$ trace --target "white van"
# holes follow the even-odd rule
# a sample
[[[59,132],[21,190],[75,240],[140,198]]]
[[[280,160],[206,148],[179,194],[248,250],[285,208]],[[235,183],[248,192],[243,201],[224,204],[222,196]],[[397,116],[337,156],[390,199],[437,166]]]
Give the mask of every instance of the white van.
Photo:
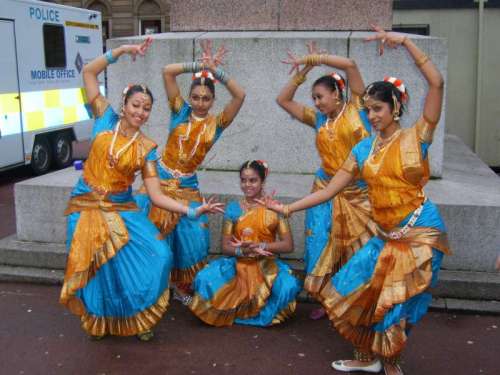
[[[72,141],[90,139],[92,120],[82,86],[81,72],[83,65],[103,53],[102,41],[101,16],[99,12],[33,0],[0,0],[0,171],[20,165],[30,164],[36,174],[46,173],[54,162],[57,167],[67,167],[72,161]]]

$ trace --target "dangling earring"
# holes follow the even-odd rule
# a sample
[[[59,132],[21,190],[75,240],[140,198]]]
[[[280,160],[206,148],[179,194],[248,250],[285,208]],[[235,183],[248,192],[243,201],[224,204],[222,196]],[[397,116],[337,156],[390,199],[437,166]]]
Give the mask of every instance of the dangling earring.
[[[396,112],[394,112],[393,115],[393,120],[397,122],[398,121],[400,120],[400,117],[398,113]]]

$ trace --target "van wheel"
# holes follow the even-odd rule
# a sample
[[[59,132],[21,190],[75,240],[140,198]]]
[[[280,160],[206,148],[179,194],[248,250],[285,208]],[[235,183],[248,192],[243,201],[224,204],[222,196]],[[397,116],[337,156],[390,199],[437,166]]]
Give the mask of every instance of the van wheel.
[[[70,137],[67,133],[59,133],[54,136],[52,141],[52,145],[54,160],[58,168],[66,168],[71,164],[72,160],[72,141]]]
[[[50,169],[52,158],[50,146],[48,140],[44,137],[36,137],[32,152],[31,163],[31,167],[36,175],[40,175],[46,173]]]

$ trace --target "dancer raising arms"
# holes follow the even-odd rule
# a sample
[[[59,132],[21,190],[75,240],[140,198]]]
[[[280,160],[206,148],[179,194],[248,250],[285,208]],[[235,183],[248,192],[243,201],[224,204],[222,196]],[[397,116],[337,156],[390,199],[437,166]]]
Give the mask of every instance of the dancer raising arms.
[[[263,197],[263,188],[268,172],[266,163],[259,160],[245,162],[240,169],[240,185],[245,197],[239,201],[232,201],[227,206],[224,218],[222,249],[225,256],[211,262],[197,274],[193,284],[194,298],[189,305],[194,314],[208,324],[216,326],[226,326],[234,323],[258,326],[267,326],[281,322],[293,314],[296,305],[295,300],[301,288],[301,284],[297,278],[292,275],[290,267],[278,259],[276,255],[293,251],[293,242],[287,220],[280,217],[274,212],[258,204],[255,200]]]
[[[364,83],[356,64],[353,60],[339,56],[318,53],[314,42],[308,45],[310,54],[300,58],[288,52],[289,58],[282,62],[293,65],[292,71],[300,65],[305,65],[284,87],[277,98],[278,104],[295,118],[316,130],[316,145],[322,163],[316,174],[312,192],[324,188],[346,160],[353,146],[369,135],[370,128],[368,123],[361,118],[365,115],[359,100],[364,88]],[[306,274],[304,289],[316,297],[331,275],[337,272],[354,253],[374,235],[376,226],[371,219],[370,208],[365,184],[359,180],[355,180],[333,199],[306,210],[305,268]],[[317,65],[324,65],[344,71],[348,79],[351,96],[347,97],[345,81],[337,72],[320,77],[312,84],[312,97],[317,111],[298,102],[293,99],[298,86],[305,82],[307,73]],[[317,319],[324,315],[323,309],[313,311],[310,318]]]
[[[245,96],[244,90],[219,67],[226,51],[223,47],[219,48],[215,55],[211,55],[211,41],[204,41],[202,45],[203,51],[202,63],[196,62],[169,64],[163,69],[163,77],[171,111],[170,131],[162,157],[158,161],[158,169],[161,180],[162,191],[170,197],[191,207],[198,207],[202,201],[198,186],[196,171],[211,148],[236,116],[243,103]],[[203,215],[196,221],[190,221],[175,213],[167,211],[151,202],[145,194],[139,194],[135,199],[157,227],[162,235],[171,246],[174,253],[174,268],[172,274],[172,281],[178,288],[189,292],[191,283],[196,273],[205,265],[209,247],[208,219]],[[233,97],[220,114],[214,115],[209,112],[214,104],[215,94],[214,77],[226,87]],[[196,74],[190,89],[188,102],[182,98],[176,79],[177,75],[184,73]]]
[[[114,49],[88,63],[83,69],[83,78],[86,94],[96,119],[93,127],[91,148],[83,169],[83,173],[73,191],[66,211],[69,254],[60,300],[72,312],[80,317],[83,329],[94,338],[101,338],[106,335],[117,335],[121,336],[138,335],[141,340],[149,340],[152,336],[152,328],[161,318],[169,305],[169,276],[173,261],[171,251],[167,244],[157,239],[158,232],[154,225],[139,211],[133,199],[131,186],[137,172],[141,172],[147,192],[156,205],[189,216],[192,220],[205,212],[216,212],[222,210],[221,204],[207,203],[195,210],[162,194],[156,170],[156,144],[140,132],[141,126],[148,120],[153,102],[152,93],[143,85],[130,85],[125,89],[120,114],[116,113],[99,91],[98,75],[110,64],[124,54],[130,54],[135,61],[136,55],[144,55],[153,40],[147,38],[141,45],[124,45]]]
[[[370,121],[377,134],[363,140],[353,148],[352,153],[327,187],[287,206],[267,198],[267,206],[286,215],[331,199],[350,183],[355,175],[360,173],[367,184],[374,219],[380,227],[380,234],[373,238],[356,253],[328,283],[320,294],[320,299],[334,325],[340,334],[352,343],[355,349],[355,360],[333,362],[332,366],[339,371],[355,371],[378,372],[383,368],[388,375],[403,374],[397,360],[405,346],[410,327],[418,322],[426,312],[432,298],[427,289],[435,284],[443,255],[449,253],[445,226],[437,208],[424,194],[423,188],[429,177],[428,149],[432,141],[432,136],[441,114],[443,91],[443,78],[433,63],[413,42],[403,35],[377,29],[377,33],[366,40],[377,40],[391,47],[404,46],[414,60],[429,85],[422,115],[413,127],[402,130],[399,123],[407,93],[401,81],[393,78],[373,83],[366,88],[363,100]]]

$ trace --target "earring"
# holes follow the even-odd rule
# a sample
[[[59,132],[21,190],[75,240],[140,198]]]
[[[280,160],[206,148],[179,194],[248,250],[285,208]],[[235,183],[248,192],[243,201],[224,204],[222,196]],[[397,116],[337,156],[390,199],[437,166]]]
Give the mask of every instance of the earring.
[[[393,115],[394,122],[395,121],[399,121],[400,119],[400,117],[398,113],[394,112]]]

